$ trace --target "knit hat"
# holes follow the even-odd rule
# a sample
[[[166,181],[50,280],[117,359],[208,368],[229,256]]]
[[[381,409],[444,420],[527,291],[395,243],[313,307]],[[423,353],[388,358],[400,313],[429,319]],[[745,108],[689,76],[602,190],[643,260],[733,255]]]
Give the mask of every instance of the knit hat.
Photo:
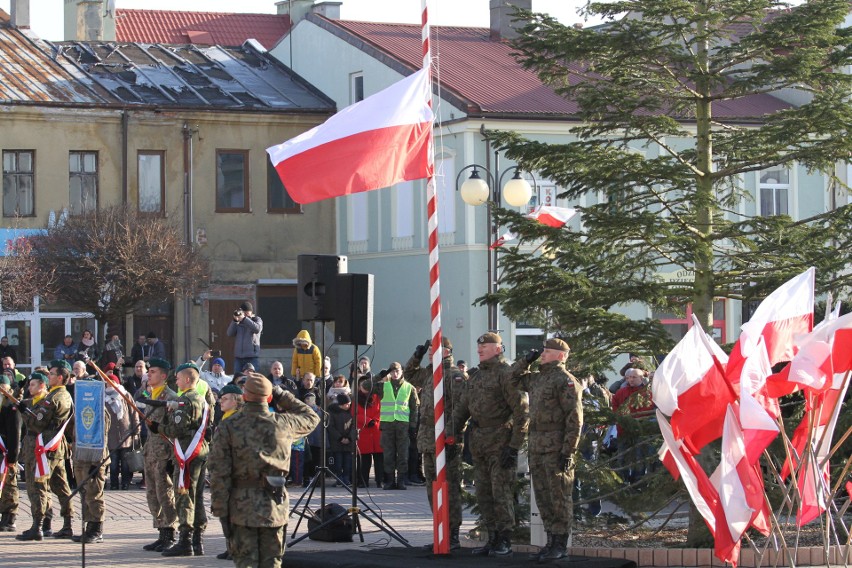
[[[222,396],[226,394],[235,394],[242,397],[243,391],[238,385],[232,384],[227,384],[219,391],[219,395]]]
[[[169,361],[159,358],[151,358],[148,362],[149,369],[150,368],[156,367],[168,371],[171,369],[171,365]]]
[[[111,371],[115,369],[116,368],[116,364],[114,362],[110,362],[106,364],[103,370],[106,371]]]
[[[253,311],[253,306],[250,302],[246,301],[247,302],[243,302],[240,306],[240,309],[244,311]]]
[[[255,395],[264,396],[268,396],[272,394],[272,384],[266,377],[261,374],[254,372],[249,372],[248,377],[244,386],[244,392]]]
[[[343,393],[339,393],[336,397],[337,404],[341,406],[346,404],[351,403],[351,399],[348,394]]]
[[[35,372],[30,375],[30,380],[36,379],[41,381],[45,384],[49,384],[49,380],[47,376],[40,372]]]
[[[211,363],[211,365],[220,365],[224,370],[225,364],[225,363],[224,359],[220,358],[214,358]]]
[[[249,372],[248,373],[256,371],[255,370],[255,366],[251,363],[247,363],[243,366],[242,371],[245,373]]]
[[[314,400],[313,401],[317,400],[316,399],[316,394],[312,392],[309,392],[304,395],[304,402],[307,403],[309,398]]]
[[[120,380],[115,374],[111,373],[107,375],[111,382],[116,385],[121,384]]]
[[[497,344],[502,344],[502,339],[499,334],[493,332],[489,332],[484,334],[477,339],[477,343],[480,344],[492,343]]]
[[[568,344],[563,340],[558,338],[552,338],[547,340],[544,344],[544,348],[564,352],[569,352],[570,348]]]

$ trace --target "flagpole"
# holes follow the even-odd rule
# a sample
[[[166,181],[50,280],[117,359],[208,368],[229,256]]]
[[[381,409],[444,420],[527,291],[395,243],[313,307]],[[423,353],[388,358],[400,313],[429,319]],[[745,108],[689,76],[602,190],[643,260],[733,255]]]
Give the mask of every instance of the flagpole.
[[[449,553],[449,500],[446,466],[443,375],[443,354],[440,299],[438,221],[437,193],[434,176],[434,143],[428,151],[429,170],[430,174],[427,180],[427,198],[430,290],[431,314],[431,359],[433,372],[435,435],[436,479],[431,489],[433,497],[433,553],[445,555]],[[429,0],[421,0],[422,10],[422,19],[421,34],[423,54],[423,68],[429,70],[429,106],[432,107],[432,85],[429,10]]]

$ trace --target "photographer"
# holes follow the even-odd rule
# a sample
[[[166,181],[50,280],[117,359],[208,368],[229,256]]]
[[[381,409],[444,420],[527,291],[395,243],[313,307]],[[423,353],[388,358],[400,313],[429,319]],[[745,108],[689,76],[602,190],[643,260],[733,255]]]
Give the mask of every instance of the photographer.
[[[225,362],[221,355],[221,351],[217,350],[207,350],[197,359],[196,364],[202,371],[200,375],[201,380],[205,382],[218,394],[221,389],[232,381],[233,376],[225,374]],[[205,365],[210,360],[210,370],[204,370]]]
[[[228,337],[236,337],[234,350],[235,370],[241,370],[247,363],[251,363],[255,369],[259,368],[260,340],[263,324],[262,319],[258,316],[253,314],[253,305],[249,302],[243,302],[233,315],[233,321],[228,325],[227,333]]]

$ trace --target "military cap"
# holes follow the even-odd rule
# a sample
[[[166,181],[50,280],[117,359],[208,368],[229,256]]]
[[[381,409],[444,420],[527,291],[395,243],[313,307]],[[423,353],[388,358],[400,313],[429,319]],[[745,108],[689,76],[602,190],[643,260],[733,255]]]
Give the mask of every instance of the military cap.
[[[47,376],[44,374],[40,372],[35,372],[30,375],[30,380],[36,379],[41,381],[45,384],[49,384],[49,380]]]
[[[56,359],[58,360],[51,360],[49,368],[54,368],[54,367],[58,368],[63,369],[63,368],[70,372],[73,370],[69,362],[65,360]]]
[[[338,405],[342,405],[346,404],[351,403],[351,399],[348,394],[343,393],[339,393],[336,397],[336,401]]]
[[[219,395],[222,396],[226,394],[234,394],[242,396],[243,392],[241,388],[234,384],[227,384],[219,391]]]
[[[388,371],[391,371],[395,369],[402,370],[402,365],[398,362],[392,362],[388,367]]]
[[[442,339],[442,345],[443,347],[452,351],[454,349],[450,340],[447,336],[443,336]]]
[[[502,339],[499,334],[493,332],[489,332],[484,334],[477,339],[477,343],[480,344],[492,343],[495,344],[502,344]]]
[[[167,371],[171,370],[171,365],[169,361],[159,358],[151,358],[148,362],[149,368],[157,367]]]
[[[264,375],[254,372],[249,372],[244,387],[244,392],[255,395],[268,396],[272,394],[272,384]]]
[[[4,373],[5,374],[0,374],[0,385],[11,385],[11,381],[9,377]]]
[[[548,349],[565,352],[569,352],[570,348],[568,344],[563,340],[558,338],[549,338],[544,344],[545,349]]]
[[[176,368],[175,373],[178,373],[184,370],[190,369],[194,369],[198,373],[200,373],[200,370],[197,365],[193,362],[187,362],[180,365]]]

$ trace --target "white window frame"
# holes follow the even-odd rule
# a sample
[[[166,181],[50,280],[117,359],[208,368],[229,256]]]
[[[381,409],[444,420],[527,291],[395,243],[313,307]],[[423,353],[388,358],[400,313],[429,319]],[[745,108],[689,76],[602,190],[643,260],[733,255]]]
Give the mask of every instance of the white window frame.
[[[757,199],[759,204],[761,216],[790,215],[791,207],[792,185],[792,171],[781,166],[777,166],[770,169],[762,171],[758,173],[758,192]],[[766,211],[764,207],[764,200],[763,198],[764,190],[771,191],[772,202],[771,211]],[[779,197],[779,191],[786,191],[786,202],[785,207],[786,211],[779,211],[782,200]],[[768,178],[771,173],[777,171],[786,174],[786,183],[782,179]]]

